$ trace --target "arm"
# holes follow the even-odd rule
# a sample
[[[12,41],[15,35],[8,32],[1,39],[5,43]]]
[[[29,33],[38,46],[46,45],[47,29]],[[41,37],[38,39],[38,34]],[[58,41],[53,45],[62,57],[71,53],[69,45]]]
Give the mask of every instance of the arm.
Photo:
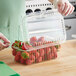
[[[57,7],[59,12],[63,15],[68,16],[66,15],[72,14],[72,13],[74,10],[74,6],[67,0],[57,0]],[[56,1],[54,0],[48,0],[53,3]]]
[[[0,50],[1,50],[8,47],[10,42],[1,32],[0,34],[0,38],[3,42],[0,41]]]

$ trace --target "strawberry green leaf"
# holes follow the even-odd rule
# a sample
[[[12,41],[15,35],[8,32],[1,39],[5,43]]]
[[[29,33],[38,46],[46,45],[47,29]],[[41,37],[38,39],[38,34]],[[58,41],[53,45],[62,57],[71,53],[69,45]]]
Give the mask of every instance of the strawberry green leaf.
[[[25,53],[22,53],[22,57],[25,59],[30,57]]]

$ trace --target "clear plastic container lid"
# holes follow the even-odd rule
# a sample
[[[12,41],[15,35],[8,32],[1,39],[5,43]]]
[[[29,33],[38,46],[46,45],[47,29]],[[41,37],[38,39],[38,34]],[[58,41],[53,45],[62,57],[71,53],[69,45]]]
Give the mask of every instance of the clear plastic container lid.
[[[29,33],[29,38],[34,37],[32,36],[41,37],[42,36],[46,38],[46,40],[50,41],[54,41],[60,43],[60,44],[64,42],[65,42],[66,38],[66,33],[64,21],[63,16],[56,10],[52,10],[50,11],[46,11],[39,13],[34,13],[27,16],[27,22]]]

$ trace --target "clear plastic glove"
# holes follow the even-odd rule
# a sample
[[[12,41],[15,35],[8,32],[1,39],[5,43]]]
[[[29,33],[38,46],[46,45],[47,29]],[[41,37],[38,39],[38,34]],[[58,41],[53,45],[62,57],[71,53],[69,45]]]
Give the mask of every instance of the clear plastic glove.
[[[0,33],[0,38],[2,41],[0,41],[0,50],[4,49],[4,48],[7,48],[9,46],[10,42],[2,33]],[[2,41],[4,41],[2,42]]]
[[[74,10],[74,6],[67,0],[48,0],[54,4],[56,4],[59,12],[63,15],[66,16],[72,14]]]

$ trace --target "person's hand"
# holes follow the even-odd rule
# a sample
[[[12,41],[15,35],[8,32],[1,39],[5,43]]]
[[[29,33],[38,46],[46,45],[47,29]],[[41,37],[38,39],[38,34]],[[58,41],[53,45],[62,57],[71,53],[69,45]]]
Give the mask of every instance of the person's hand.
[[[72,14],[74,10],[74,6],[67,0],[57,0],[57,2],[57,6],[58,10],[62,15],[66,16]],[[48,0],[51,1],[53,4],[56,0]]]
[[[2,41],[0,41],[0,50],[4,49],[4,48],[7,48],[9,46],[10,42],[2,33],[0,33],[0,38]],[[2,41],[4,41],[2,42]]]

